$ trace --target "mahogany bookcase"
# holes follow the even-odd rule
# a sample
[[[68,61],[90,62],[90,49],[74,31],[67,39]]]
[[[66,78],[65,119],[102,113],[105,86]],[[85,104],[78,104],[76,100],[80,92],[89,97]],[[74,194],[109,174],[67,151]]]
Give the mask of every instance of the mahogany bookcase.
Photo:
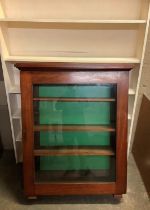
[[[18,63],[14,65],[21,70],[22,127],[23,139],[23,161],[24,189],[25,193],[28,198],[33,198],[40,195],[85,195],[112,194],[117,197],[121,197],[126,192],[127,172],[127,124],[128,102],[128,78],[129,72],[134,66],[134,64],[107,64],[73,63]]]

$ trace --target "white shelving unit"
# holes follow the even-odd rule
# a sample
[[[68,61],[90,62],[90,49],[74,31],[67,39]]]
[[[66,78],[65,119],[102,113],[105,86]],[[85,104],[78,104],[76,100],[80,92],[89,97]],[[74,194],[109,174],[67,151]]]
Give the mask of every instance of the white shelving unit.
[[[128,122],[129,120],[129,147],[131,142],[134,120],[135,110],[142,69],[149,24],[150,15],[149,8],[149,0],[99,0],[60,0],[13,0],[13,4],[10,0],[1,0],[0,5],[0,31],[1,53],[2,63],[4,75],[10,118],[13,140],[15,154],[17,163],[21,160],[22,153],[21,120],[20,85],[20,78],[19,71],[14,67],[14,63],[23,61],[24,62],[32,61],[36,62],[78,62],[101,63],[137,63],[136,68],[130,74],[129,105]]]

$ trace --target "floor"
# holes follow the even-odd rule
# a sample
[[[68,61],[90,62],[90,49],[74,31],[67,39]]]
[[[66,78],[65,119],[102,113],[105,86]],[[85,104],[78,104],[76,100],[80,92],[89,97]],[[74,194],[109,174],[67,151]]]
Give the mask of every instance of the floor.
[[[0,210],[60,210],[92,210],[142,210],[150,210],[150,204],[149,199],[142,182],[138,171],[132,156],[130,156],[128,166],[128,190],[127,194],[123,196],[122,202],[115,201],[112,196],[81,196],[83,197],[78,196],[56,197],[42,197],[35,201],[28,201],[23,195],[22,189],[21,172],[21,168],[15,164],[14,158],[12,152],[5,152],[0,158]]]

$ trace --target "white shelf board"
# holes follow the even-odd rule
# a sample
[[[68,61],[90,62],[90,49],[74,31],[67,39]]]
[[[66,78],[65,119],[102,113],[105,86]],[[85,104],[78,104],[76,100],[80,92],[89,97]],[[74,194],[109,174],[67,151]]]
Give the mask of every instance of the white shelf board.
[[[17,86],[13,86],[7,91],[11,94],[20,94],[20,88],[18,84],[18,86],[16,85]],[[131,88],[130,87],[128,94],[131,95],[135,95],[135,90]]]
[[[128,120],[131,120],[132,119],[132,115],[130,114],[128,114]]]
[[[16,142],[21,142],[22,140],[22,131],[19,131],[19,132],[16,138]]]
[[[142,24],[146,23],[146,20],[142,19],[129,20],[127,19],[123,20],[123,19],[112,20],[110,19],[106,20],[98,19],[40,19],[24,18],[21,19],[17,18],[0,18],[0,22],[23,22],[44,23],[56,23],[60,24],[63,23],[67,23],[84,24],[115,24]]]
[[[13,119],[21,119],[21,109],[18,109],[12,116]],[[128,120],[131,120],[132,116],[131,114],[128,114]]]
[[[78,62],[85,63],[83,62],[90,63],[140,63],[140,59],[132,57],[127,58],[123,58],[117,57],[119,58],[107,57],[108,58],[104,57],[43,57],[35,56],[37,57],[29,56],[5,56],[4,59],[5,61],[18,62],[51,62]]]
[[[19,85],[13,85],[15,86],[11,86],[8,90],[8,93],[11,94],[20,94],[20,89]]]
[[[131,88],[130,87],[128,94],[131,95],[135,95],[135,90]]]
[[[15,119],[21,119],[21,109],[18,109],[17,111],[12,114],[12,118]]]
[[[22,159],[23,155],[22,148],[22,142],[21,138],[18,142],[17,140],[15,145],[16,145],[17,154],[17,158],[16,159],[17,163],[20,162],[22,162],[23,157]]]

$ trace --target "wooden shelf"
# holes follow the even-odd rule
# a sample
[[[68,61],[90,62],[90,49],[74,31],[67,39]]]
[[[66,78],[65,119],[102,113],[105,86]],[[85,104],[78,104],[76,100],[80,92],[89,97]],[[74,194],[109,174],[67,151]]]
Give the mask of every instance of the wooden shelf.
[[[57,131],[61,129],[61,130],[66,131],[103,131],[114,132],[115,130],[116,129],[110,126],[106,126],[100,125],[102,126],[98,126],[92,125],[94,126],[86,125],[77,125],[79,126],[75,125],[37,125],[35,126],[34,127],[34,131]]]
[[[145,24],[146,22],[146,20],[144,19],[130,19],[132,20],[124,19],[119,19],[113,20],[109,19],[105,20],[101,19],[69,19],[42,19],[24,18],[18,19],[20,18],[0,18],[0,22],[18,22],[35,23],[51,23],[62,24],[66,23],[77,24]]]
[[[102,146],[100,147],[98,146],[94,148],[89,148],[87,147],[75,149],[66,148],[64,149],[65,148],[60,149],[60,147],[57,149],[42,149],[34,150],[34,155],[37,156],[58,156],[75,155],[103,155],[110,156],[115,154],[111,147],[106,146]]]
[[[116,101],[115,99],[111,98],[33,98],[34,101],[54,101],[69,102],[112,102]]]
[[[93,63],[133,63],[140,63],[140,59],[132,57],[127,58],[107,57],[108,58],[104,57],[45,57],[35,56],[37,57],[31,56],[4,56],[4,60],[6,61],[17,62],[29,62],[27,61],[36,62],[70,62]]]

